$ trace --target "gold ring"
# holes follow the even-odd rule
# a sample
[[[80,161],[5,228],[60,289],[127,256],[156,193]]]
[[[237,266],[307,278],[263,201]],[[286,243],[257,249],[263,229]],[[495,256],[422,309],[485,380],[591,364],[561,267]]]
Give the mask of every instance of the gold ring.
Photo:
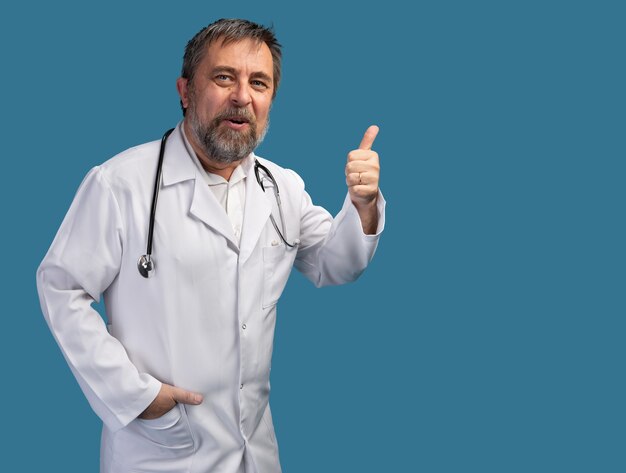
[[[361,178],[361,174],[359,171],[358,175],[359,179],[359,185],[362,183]]]

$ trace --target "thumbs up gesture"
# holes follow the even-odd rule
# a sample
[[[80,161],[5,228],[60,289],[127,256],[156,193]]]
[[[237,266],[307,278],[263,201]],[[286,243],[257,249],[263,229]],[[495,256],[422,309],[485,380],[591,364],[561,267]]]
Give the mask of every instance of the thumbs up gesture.
[[[347,163],[345,168],[346,180],[351,200],[359,214],[364,232],[369,235],[376,232],[378,216],[376,205],[379,187],[379,179],[380,167],[378,154],[371,149],[379,130],[378,126],[372,125],[365,132],[358,149],[352,151],[348,154]]]

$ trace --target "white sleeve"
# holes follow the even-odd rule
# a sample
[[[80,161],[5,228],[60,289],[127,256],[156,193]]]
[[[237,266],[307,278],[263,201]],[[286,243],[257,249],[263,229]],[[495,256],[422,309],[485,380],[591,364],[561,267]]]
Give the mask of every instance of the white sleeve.
[[[385,220],[385,201],[380,191],[377,199],[378,221],[377,232],[373,235],[364,234],[359,216],[357,211],[347,194],[341,210],[334,219],[323,208],[313,205],[310,196],[305,191],[302,200],[301,235],[301,243],[295,263],[296,268],[318,287],[329,285],[338,285],[356,280],[365,269],[373,257],[377,246],[380,235],[384,228]]]
[[[71,369],[94,411],[110,429],[116,430],[126,425],[144,410],[157,395],[161,386],[160,382],[148,374],[139,372],[129,359],[122,344],[109,334],[101,317],[91,306],[115,279],[119,271],[122,255],[123,227],[120,211],[115,197],[100,168],[96,167],[85,177],[63,222],[49,250],[37,271],[37,286],[43,314]]]

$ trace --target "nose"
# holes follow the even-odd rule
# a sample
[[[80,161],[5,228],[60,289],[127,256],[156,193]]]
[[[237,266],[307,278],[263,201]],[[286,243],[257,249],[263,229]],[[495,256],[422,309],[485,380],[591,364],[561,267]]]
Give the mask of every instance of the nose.
[[[251,103],[251,96],[248,85],[244,83],[238,82],[233,88],[231,94],[231,101],[235,106],[240,107],[245,107]]]

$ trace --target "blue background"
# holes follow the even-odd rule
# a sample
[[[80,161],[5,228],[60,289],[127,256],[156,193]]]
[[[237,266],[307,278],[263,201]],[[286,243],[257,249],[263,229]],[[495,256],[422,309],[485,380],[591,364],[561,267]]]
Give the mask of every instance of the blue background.
[[[19,471],[97,472],[100,422],[90,410],[41,317],[34,276],[83,176],[91,167],[132,145],[155,139],[181,118],[175,86],[186,41],[205,25],[221,17],[243,17],[274,26],[284,49],[283,81],[273,109],[272,129],[258,153],[300,172],[316,202],[336,213],[345,193],[343,169],[346,152],[357,146],[366,127],[374,122],[382,128],[375,146],[382,159],[382,188],[388,202],[387,227],[373,263],[357,284],[317,290],[294,271],[280,305],[272,375],[272,403],[284,472],[626,472],[624,416],[625,254],[625,13],[622,1],[479,1],[385,2],[247,3],[171,2],[170,6],[156,2],[15,2],[3,7],[0,32],[2,55],[2,242],[2,396],[4,431],[1,462]]]

